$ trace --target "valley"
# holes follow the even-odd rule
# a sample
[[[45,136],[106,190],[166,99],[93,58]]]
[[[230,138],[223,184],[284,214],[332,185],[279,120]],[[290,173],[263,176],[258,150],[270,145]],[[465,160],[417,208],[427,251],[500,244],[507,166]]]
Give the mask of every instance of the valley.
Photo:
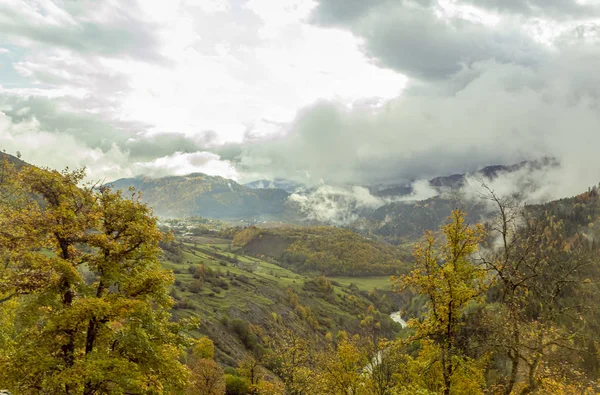
[[[175,300],[174,317],[198,317],[202,323],[198,333],[210,337],[215,343],[216,357],[218,361],[233,367],[249,352],[255,352],[261,343],[249,345],[244,337],[240,339],[231,323],[241,321],[256,328],[259,332],[267,334],[276,326],[273,315],[282,317],[287,327],[300,333],[313,332],[323,340],[327,333],[342,330],[353,332],[361,331],[360,321],[370,314],[380,325],[380,336],[393,338],[405,325],[395,312],[402,307],[402,298],[391,292],[390,276],[368,277],[328,277],[332,289],[324,290],[311,286],[318,273],[300,273],[291,271],[272,258],[260,258],[246,254],[232,246],[232,240],[209,237],[177,237],[171,248],[177,252],[177,258],[163,261],[164,267],[175,272],[175,281],[171,294]]]
[[[20,385],[55,385],[44,366],[39,365],[32,350],[42,347],[34,333],[46,336],[45,351],[60,347],[51,360],[95,364],[86,371],[74,364],[65,368],[86,385],[110,390],[118,379],[121,387],[137,386],[128,380],[156,380],[155,365],[170,393],[195,392],[188,387],[207,375],[228,395],[329,394],[329,388],[343,378],[340,395],[354,385],[364,387],[367,395],[412,394],[414,389],[440,393],[439,388],[454,386],[459,394],[484,393],[485,388],[538,388],[542,393],[593,394],[600,358],[597,340],[600,266],[597,259],[600,230],[600,193],[595,185],[582,194],[541,204],[520,205],[519,196],[498,197],[490,188],[486,200],[465,199],[462,189],[441,191],[439,196],[416,201],[398,201],[379,207],[347,226],[258,214],[260,205],[246,218],[191,216],[154,216],[155,211],[133,192],[105,187],[80,187],[83,171],[60,172],[37,168],[7,156],[0,180],[0,224],[10,231],[0,232],[0,253],[9,264],[1,271],[0,293],[5,320],[0,320],[1,359],[11,368],[0,375],[12,391]],[[256,196],[229,180],[196,174],[184,177],[142,181],[141,186],[153,184],[149,197],[168,203],[172,214],[187,212],[190,201],[206,199],[240,214],[245,197]],[[450,359],[469,371],[457,383],[444,383]],[[112,363],[142,365],[152,373],[134,370],[117,378]],[[543,378],[538,361],[561,377],[560,381]],[[39,373],[24,382],[17,372],[24,366]],[[423,377],[423,364],[436,367]],[[50,323],[40,327],[30,317]],[[95,381],[99,373],[112,379]],[[518,379],[512,384],[506,379],[514,374]],[[190,373],[196,381],[185,381]]]

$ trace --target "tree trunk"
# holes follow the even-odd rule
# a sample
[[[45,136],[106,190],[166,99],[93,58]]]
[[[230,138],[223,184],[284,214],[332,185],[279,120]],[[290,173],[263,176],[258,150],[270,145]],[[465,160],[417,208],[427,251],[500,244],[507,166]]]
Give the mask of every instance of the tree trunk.
[[[513,335],[513,351],[508,353],[511,361],[511,369],[509,377],[509,381],[505,390],[504,395],[510,395],[516,383],[518,374],[518,370],[520,361],[519,354],[520,340],[520,336],[519,325],[516,319],[516,315],[512,313]]]
[[[511,363],[511,369],[509,377],[509,381],[505,389],[504,393],[505,395],[509,395],[511,394],[515,384],[516,384],[518,372],[519,362],[518,352],[514,352],[510,357]]]

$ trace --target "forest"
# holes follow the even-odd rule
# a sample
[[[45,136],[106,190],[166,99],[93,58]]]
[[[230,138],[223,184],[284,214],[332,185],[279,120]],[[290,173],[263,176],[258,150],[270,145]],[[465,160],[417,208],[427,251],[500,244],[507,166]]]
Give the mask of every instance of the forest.
[[[390,247],[380,248],[344,230],[325,229],[265,231],[250,227],[236,234],[230,246],[235,252],[187,244],[160,230],[155,215],[134,190],[123,192],[84,182],[84,170],[61,172],[29,166],[16,167],[4,160],[0,174],[0,388],[15,394],[333,394],[345,395],[454,394],[600,394],[598,283],[600,271],[596,241],[600,201],[596,188],[579,196],[545,205],[524,207],[489,190],[486,203],[495,208],[496,216],[481,224],[468,222],[466,213],[455,209],[441,228],[429,230],[414,244],[410,259]],[[227,331],[206,333],[200,329],[209,318],[190,313],[213,301],[223,289],[240,291],[261,279],[253,288],[257,303],[266,298],[267,274],[282,290],[267,307],[272,312],[254,323],[233,316],[221,323]],[[376,274],[391,274],[392,293],[412,306],[407,328],[393,327],[387,317],[392,308],[381,293],[361,293],[355,283],[345,287],[332,277],[363,270],[368,275],[371,267]],[[271,238],[280,256],[268,262],[242,254],[260,239]],[[224,357],[219,348],[231,333],[243,346],[242,352]],[[184,261],[199,253],[206,262],[192,265]],[[224,270],[208,267],[208,257],[215,260]],[[197,307],[184,304],[183,289]],[[327,314],[347,319],[326,320]],[[190,283],[181,284],[184,273]],[[290,308],[277,312],[278,305]],[[216,304],[211,313],[220,313]]]

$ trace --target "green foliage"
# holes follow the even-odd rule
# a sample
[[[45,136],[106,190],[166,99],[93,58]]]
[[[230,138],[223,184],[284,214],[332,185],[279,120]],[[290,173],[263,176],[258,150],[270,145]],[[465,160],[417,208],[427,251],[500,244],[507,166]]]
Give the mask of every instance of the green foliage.
[[[189,395],[223,395],[226,390],[226,382],[224,378],[223,370],[214,360],[206,358],[202,358],[195,361],[191,366],[191,376],[186,388],[185,393]]]
[[[224,378],[226,385],[226,395],[244,395],[249,394],[250,387],[246,379],[237,375],[225,374]]]
[[[351,231],[344,229],[329,227],[293,228],[262,229],[255,227],[249,227],[239,232],[234,236],[233,245],[241,248],[245,251],[252,254],[269,256],[279,260],[288,267],[301,273],[312,272],[318,272],[327,275],[369,276],[394,274],[407,268],[403,263],[405,256],[400,248],[367,239]]]
[[[468,359],[463,356],[457,344],[459,330],[463,324],[465,312],[470,303],[481,302],[489,283],[485,271],[473,264],[470,258],[477,250],[479,244],[484,238],[484,231],[481,225],[471,227],[465,224],[465,215],[457,210],[452,213],[449,223],[442,228],[446,241],[439,246],[432,232],[427,232],[424,241],[415,247],[415,267],[410,274],[395,279],[399,292],[410,288],[427,299],[427,311],[422,321],[410,320],[408,325],[416,330],[412,341],[423,339],[435,342],[435,347],[439,350],[436,358],[440,363],[442,383],[442,389],[445,394],[450,394],[454,383],[463,381],[454,377],[461,371],[458,367],[471,365]],[[473,389],[474,393],[482,391],[479,387]]]
[[[4,231],[0,237],[0,252],[6,263],[0,274],[3,279],[27,279],[27,281],[12,281],[12,287],[0,289],[0,293],[17,298],[12,320],[2,324],[15,334],[7,351],[0,355],[0,383],[19,394],[48,393],[107,393],[111,394],[172,391],[183,388],[188,372],[178,359],[188,342],[182,334],[183,325],[170,322],[171,299],[168,293],[174,277],[162,268],[158,260],[161,251],[158,245],[163,237],[149,208],[140,202],[136,195],[125,197],[106,188],[95,190],[89,187],[79,188],[84,171],[60,173],[26,166],[13,178],[14,186],[25,194],[23,199],[0,202]]]
[[[201,216],[222,219],[231,219],[246,218],[256,216],[280,216],[284,211],[284,204],[289,194],[282,190],[267,190],[247,188],[231,180],[216,176],[210,176],[200,173],[195,173],[184,176],[174,176],[159,178],[135,178],[118,180],[112,183],[115,188],[124,191],[131,187],[141,191],[144,201],[153,207],[159,215],[167,217],[176,217]]]
[[[210,338],[206,337],[202,337],[197,340],[194,346],[193,351],[193,356],[197,358],[204,359],[214,359],[214,343]]]
[[[180,244],[172,240],[164,240],[158,243],[163,252],[164,258],[175,263],[183,263],[183,257]]]
[[[310,292],[314,292],[321,297],[325,298],[329,298],[333,295],[334,290],[333,286],[331,282],[327,277],[323,276],[318,276],[306,282],[305,281],[303,289]]]

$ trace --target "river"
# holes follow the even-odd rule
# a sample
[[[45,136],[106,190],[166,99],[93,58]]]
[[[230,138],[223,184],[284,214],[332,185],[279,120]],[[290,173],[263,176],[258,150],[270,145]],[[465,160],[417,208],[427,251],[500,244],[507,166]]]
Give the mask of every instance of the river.
[[[407,323],[401,316],[401,311],[398,311],[391,314],[390,315],[391,320],[395,322],[400,324],[403,327],[401,328],[405,328],[407,327]]]

